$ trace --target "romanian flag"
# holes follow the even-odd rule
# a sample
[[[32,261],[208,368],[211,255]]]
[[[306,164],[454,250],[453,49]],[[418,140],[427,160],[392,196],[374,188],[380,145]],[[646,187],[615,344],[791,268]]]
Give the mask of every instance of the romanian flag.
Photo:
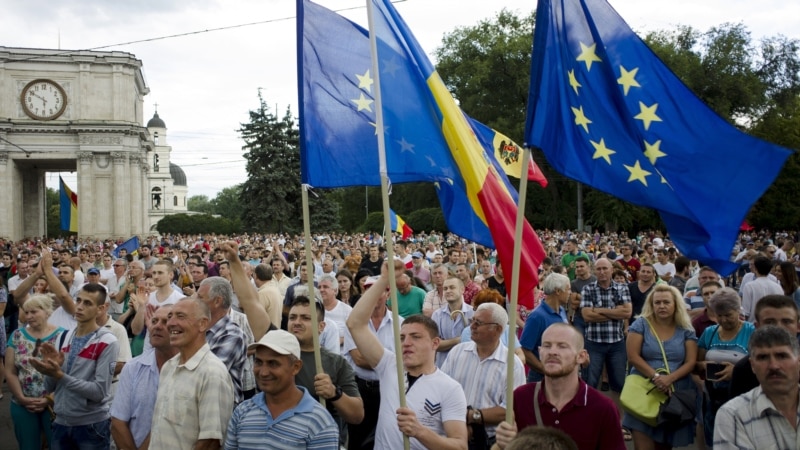
[[[460,109],[407,26],[389,0],[372,0],[374,5],[374,31],[379,42],[378,51],[379,64],[385,65],[387,61],[393,61],[415,78],[414,83],[420,90],[418,94],[426,101],[417,106],[417,114],[421,120],[437,127],[444,144],[442,148],[430,151],[442,151],[453,163],[454,175],[465,188],[465,193],[474,214],[489,228],[500,259],[504,267],[511,268],[513,264],[514,233],[517,210],[516,198],[508,181],[496,168],[484,151],[484,147],[464,114]],[[519,297],[524,299],[530,295],[538,283],[537,268],[546,255],[543,247],[532,227],[525,220],[523,231],[519,287]],[[394,90],[391,75],[387,74],[382,90]],[[384,108],[391,109],[393,105],[385,103]]]
[[[69,188],[61,177],[59,177],[60,183],[60,208],[61,230],[65,231],[74,232],[78,232],[78,214],[77,210],[78,206],[78,197],[76,193]]]
[[[401,234],[403,240],[408,239],[412,235],[413,231],[403,218],[395,213],[395,211],[390,209],[390,223],[392,231]]]
[[[467,239],[496,248],[503,265],[512,267],[517,195],[495,157],[496,133],[487,127],[477,127],[458,107],[413,36],[389,1],[374,0],[374,29],[377,39],[377,61],[380,79],[383,117],[383,130],[377,130],[375,95],[376,87],[367,31],[335,13],[307,0],[298,0],[298,86],[300,109],[301,169],[303,182],[320,187],[334,187],[358,185],[376,185],[380,184],[376,133],[385,134],[387,174],[393,184],[426,181],[435,183],[445,219],[450,230]],[[544,249],[527,221],[524,228],[519,298],[530,294],[537,283],[537,269],[544,256]]]

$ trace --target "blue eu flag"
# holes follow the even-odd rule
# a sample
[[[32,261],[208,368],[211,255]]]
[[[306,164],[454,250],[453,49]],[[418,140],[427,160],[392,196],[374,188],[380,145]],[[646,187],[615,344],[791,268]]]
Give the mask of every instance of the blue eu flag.
[[[697,98],[660,60],[629,27],[605,0],[539,0],[532,57],[531,76],[525,136],[526,143],[541,149],[553,167],[562,174],[634,204],[657,209],[673,241],[686,257],[699,260],[727,274],[736,268],[730,261],[731,250],[740,225],[751,207],[775,179],[791,151],[744,134],[721,118]]]

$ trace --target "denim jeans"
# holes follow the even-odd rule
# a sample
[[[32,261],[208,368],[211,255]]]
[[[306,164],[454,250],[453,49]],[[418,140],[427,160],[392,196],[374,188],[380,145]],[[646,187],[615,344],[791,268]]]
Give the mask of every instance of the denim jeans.
[[[626,347],[624,340],[614,343],[601,343],[585,340],[585,346],[590,358],[590,363],[586,373],[586,383],[591,386],[596,388],[601,378],[603,366],[605,364],[609,379],[610,389],[615,392],[620,393],[624,383],[627,360]]]
[[[52,428],[53,432],[51,450],[108,450],[110,445],[110,418],[103,421],[91,424],[79,426],[66,426],[54,423]]]

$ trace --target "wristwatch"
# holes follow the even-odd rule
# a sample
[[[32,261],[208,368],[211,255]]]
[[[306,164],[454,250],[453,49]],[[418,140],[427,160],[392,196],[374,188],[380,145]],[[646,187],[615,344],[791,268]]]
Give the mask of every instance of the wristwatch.
[[[343,393],[342,388],[339,386],[335,386],[335,395],[328,400],[331,402],[335,402],[337,401],[342,397]]]
[[[478,409],[474,409],[472,415],[472,419],[476,422],[482,422],[482,412]]]

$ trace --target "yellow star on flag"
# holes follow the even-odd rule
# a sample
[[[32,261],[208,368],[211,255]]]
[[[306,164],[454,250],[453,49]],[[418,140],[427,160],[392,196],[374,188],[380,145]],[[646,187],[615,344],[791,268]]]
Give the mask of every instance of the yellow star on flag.
[[[580,108],[571,107],[572,110],[575,116],[575,124],[582,126],[587,133],[589,133],[588,126],[592,121],[586,117],[581,106]]]
[[[622,66],[620,66],[621,76],[617,79],[618,83],[623,86],[624,94],[626,97],[631,87],[641,87],[639,83],[636,81],[635,77],[638,71],[638,67],[628,71]]]
[[[361,93],[359,99],[351,99],[351,101],[355,103],[358,107],[358,111],[366,110],[372,113],[371,105],[374,101],[365,97],[363,93]]]
[[[661,157],[667,156],[667,154],[662,152],[660,149],[661,140],[657,140],[655,143],[651,144],[645,140],[644,142],[646,149],[644,153],[649,160],[652,165],[656,165],[657,159]]]
[[[375,128],[375,133],[374,133],[377,137],[378,133],[378,127],[376,122],[369,122],[369,124]],[[389,127],[384,125],[383,129],[384,133],[385,134],[386,134],[389,128]]]
[[[370,72],[368,68],[364,75],[360,75],[356,74],[355,76],[359,79],[359,88],[364,89],[368,92],[371,92],[371,87],[373,83],[373,79],[369,76]]]
[[[599,143],[590,140],[590,143],[594,146],[595,150],[593,155],[593,159],[603,158],[611,166],[611,162],[610,155],[617,153],[614,150],[607,148],[603,138],[602,137]]]
[[[577,61],[581,61],[585,63],[587,67],[587,71],[590,71],[593,62],[603,62],[595,53],[596,49],[596,42],[590,46],[586,46],[586,45],[580,41],[581,53],[576,59]]]
[[[652,173],[641,168],[639,161],[637,160],[633,166],[623,165],[631,173],[627,181],[630,182],[637,180],[641,182],[644,186],[648,186],[647,183],[646,177],[652,174]]]
[[[658,106],[658,103],[654,103],[653,105],[648,107],[644,103],[640,101],[639,103],[640,109],[640,113],[633,118],[643,121],[645,130],[648,130],[651,123],[655,121],[661,123],[662,119],[656,115],[656,110]]]
[[[568,73],[569,79],[569,83],[572,87],[577,95],[579,94],[578,92],[578,88],[583,86],[577,81],[577,80],[575,76],[574,70],[570,70]]]

